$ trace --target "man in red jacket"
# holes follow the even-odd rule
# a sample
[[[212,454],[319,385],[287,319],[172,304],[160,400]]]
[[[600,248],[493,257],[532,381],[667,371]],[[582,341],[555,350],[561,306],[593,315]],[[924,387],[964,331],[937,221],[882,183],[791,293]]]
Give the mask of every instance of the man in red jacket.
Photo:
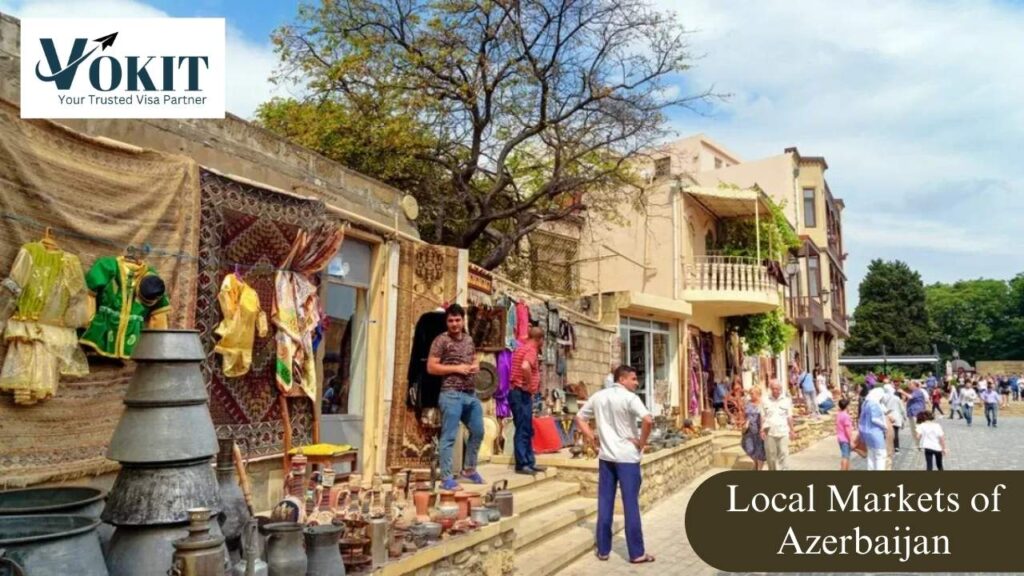
[[[532,475],[543,471],[544,467],[537,465],[532,445],[533,439],[533,397],[539,391],[540,377],[539,352],[544,342],[544,329],[535,326],[529,329],[529,338],[520,344],[512,356],[509,401],[515,426],[514,443],[515,468],[517,473]]]

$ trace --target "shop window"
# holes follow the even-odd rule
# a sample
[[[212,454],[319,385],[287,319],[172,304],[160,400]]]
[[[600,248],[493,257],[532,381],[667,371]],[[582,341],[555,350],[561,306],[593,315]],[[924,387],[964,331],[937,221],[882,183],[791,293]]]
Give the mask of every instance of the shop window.
[[[366,389],[368,316],[369,312],[368,295],[370,280],[371,249],[369,245],[355,240],[346,239],[338,253],[328,265],[326,295],[324,306],[329,322],[323,341],[324,353],[324,413],[333,414],[362,415]]]

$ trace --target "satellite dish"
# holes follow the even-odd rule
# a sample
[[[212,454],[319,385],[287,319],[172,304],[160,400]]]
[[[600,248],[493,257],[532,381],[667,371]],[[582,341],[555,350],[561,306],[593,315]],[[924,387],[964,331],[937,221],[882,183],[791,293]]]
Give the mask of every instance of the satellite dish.
[[[416,220],[419,214],[419,208],[417,200],[412,195],[405,195],[400,202],[403,211],[405,215],[409,220],[414,221]]]

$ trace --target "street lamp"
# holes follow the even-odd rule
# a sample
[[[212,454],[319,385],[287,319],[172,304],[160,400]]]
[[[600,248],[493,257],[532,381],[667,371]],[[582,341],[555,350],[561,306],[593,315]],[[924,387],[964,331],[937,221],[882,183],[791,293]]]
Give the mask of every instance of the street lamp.
[[[821,300],[823,305],[827,305],[829,302],[831,291],[829,290],[823,290],[820,292],[821,296]]]
[[[789,277],[796,276],[799,272],[800,268],[800,264],[796,258],[791,258],[787,261],[786,268],[786,272]]]

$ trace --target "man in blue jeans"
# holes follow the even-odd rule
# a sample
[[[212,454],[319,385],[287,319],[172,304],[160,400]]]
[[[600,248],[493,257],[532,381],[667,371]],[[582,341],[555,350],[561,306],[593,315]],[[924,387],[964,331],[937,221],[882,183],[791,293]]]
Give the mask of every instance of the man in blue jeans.
[[[599,444],[599,475],[596,538],[598,560],[609,560],[612,544],[612,527],[617,487],[621,485],[627,545],[630,562],[635,564],[653,562],[655,558],[646,552],[643,538],[639,505],[639,493],[642,482],[640,460],[652,428],[653,417],[635,393],[638,383],[635,368],[621,365],[615,372],[616,384],[594,394],[580,410],[576,418],[577,427],[591,445]],[[587,422],[597,417],[598,440]],[[642,421],[642,429],[638,429],[637,420]]]
[[[469,436],[461,477],[473,483],[483,484],[484,480],[476,470],[477,457],[484,433],[482,406],[476,395],[474,380],[474,375],[479,372],[479,363],[475,357],[475,348],[472,339],[465,331],[465,310],[458,304],[453,304],[446,309],[447,331],[434,339],[428,356],[427,369],[429,374],[443,377],[439,402],[441,414],[441,428],[439,446],[440,471],[443,490],[457,490],[461,488],[453,476],[453,450],[461,422],[468,427]]]
[[[997,417],[1000,398],[995,386],[991,386],[981,392],[981,398],[984,404],[984,410],[987,426],[997,427]]]
[[[539,390],[540,377],[539,353],[544,341],[544,329],[535,326],[529,329],[529,338],[518,346],[512,357],[510,381],[509,403],[515,425],[514,443],[515,471],[520,474],[533,475],[544,471],[545,467],[537,465],[532,445],[533,437],[533,399]]]

